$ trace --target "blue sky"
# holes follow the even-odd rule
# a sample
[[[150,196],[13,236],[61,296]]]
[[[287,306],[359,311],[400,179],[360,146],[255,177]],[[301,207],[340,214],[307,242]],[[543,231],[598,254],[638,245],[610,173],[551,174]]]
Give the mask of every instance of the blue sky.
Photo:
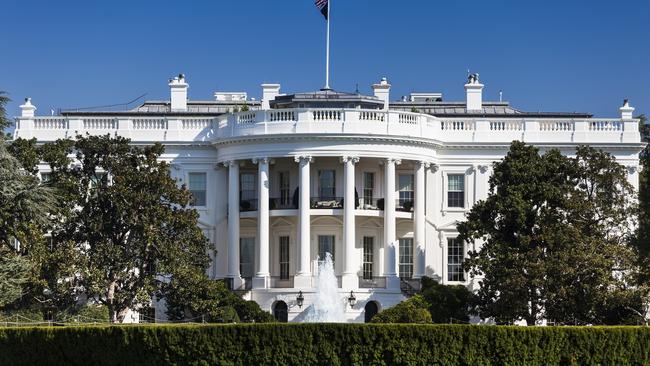
[[[369,85],[386,75],[393,86],[390,96],[394,99],[413,91],[442,91],[446,100],[462,100],[467,68],[479,73],[485,86],[484,99],[497,100],[500,88],[513,106],[530,111],[583,111],[606,117],[616,116],[623,98],[629,98],[637,113],[650,113],[650,0],[625,1],[575,0],[518,1],[332,0],[332,88],[352,92],[358,83],[360,91],[370,93]],[[16,116],[23,97],[31,96],[43,115],[53,108],[83,107],[125,102],[147,92],[147,99],[169,99],[167,79],[181,71],[188,76],[191,99],[210,99],[215,90],[246,92],[259,99],[261,82],[281,82],[283,92],[314,90],[324,85],[324,44],[325,22],[311,0],[175,1],[11,0],[3,0],[0,6],[4,31],[0,61],[0,89],[9,92],[13,100],[7,112]]]

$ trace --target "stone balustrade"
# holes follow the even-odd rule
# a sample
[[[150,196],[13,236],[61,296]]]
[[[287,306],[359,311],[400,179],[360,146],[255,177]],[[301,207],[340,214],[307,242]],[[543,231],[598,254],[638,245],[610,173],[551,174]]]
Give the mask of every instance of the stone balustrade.
[[[40,141],[49,141],[60,138],[73,137],[78,134],[108,134],[128,137],[135,141],[212,141],[258,135],[313,134],[333,134],[387,136],[428,139],[446,143],[507,143],[514,140],[536,143],[639,143],[638,120],[611,119],[509,118],[439,118],[425,114],[397,111],[349,109],[282,109],[278,110],[260,110],[226,114],[216,117],[120,117],[91,116],[77,117],[18,117],[14,137],[30,138],[35,137]]]

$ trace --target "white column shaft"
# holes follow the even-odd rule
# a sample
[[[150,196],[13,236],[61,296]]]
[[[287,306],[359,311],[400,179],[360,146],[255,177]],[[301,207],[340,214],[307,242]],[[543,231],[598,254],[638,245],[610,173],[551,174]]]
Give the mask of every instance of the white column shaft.
[[[344,158],[344,177],[345,181],[344,202],[344,230],[345,262],[344,275],[356,275],[357,271],[355,257],[355,171],[355,166],[354,166],[356,158],[346,157],[348,158]]]
[[[384,272],[387,277],[397,277],[397,254],[396,234],[395,195],[395,160],[387,158],[385,168],[385,181],[384,216],[385,250],[385,265]]]
[[[413,277],[418,278],[422,277],[425,273],[425,190],[425,178],[426,166],[424,162],[416,162],[415,175],[415,191],[414,214],[414,272]]]
[[[299,276],[308,276],[311,274],[310,263],[310,181],[310,158],[306,157],[301,157],[299,161],[300,165],[300,172],[299,177],[300,181],[299,194],[299,233],[300,247],[297,274]]]
[[[268,159],[264,158],[258,161],[259,188],[258,207],[258,211],[259,215],[258,220],[258,245],[259,261],[257,275],[259,277],[266,277],[270,275],[269,270],[269,166]]]
[[[240,266],[239,245],[240,237],[239,188],[239,167],[238,162],[234,161],[229,163],[228,205],[228,271],[229,277],[237,278],[240,277]]]

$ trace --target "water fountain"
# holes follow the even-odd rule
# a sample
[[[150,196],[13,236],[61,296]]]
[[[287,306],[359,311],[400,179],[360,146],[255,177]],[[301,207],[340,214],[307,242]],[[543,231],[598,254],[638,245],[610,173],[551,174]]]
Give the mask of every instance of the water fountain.
[[[316,285],[316,292],[312,304],[306,310],[305,322],[345,322],[345,305],[339,297],[338,290],[338,282],[334,270],[331,254],[329,252],[325,254],[325,260],[319,263],[318,268],[318,273]]]

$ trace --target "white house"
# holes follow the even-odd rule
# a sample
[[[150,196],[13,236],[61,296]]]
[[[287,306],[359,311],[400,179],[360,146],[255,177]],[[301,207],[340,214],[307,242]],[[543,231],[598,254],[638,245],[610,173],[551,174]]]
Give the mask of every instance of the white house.
[[[441,93],[416,93],[395,102],[390,99],[390,85],[385,78],[372,86],[374,96],[325,90],[281,95],[279,84],[262,84],[262,101],[249,100],[246,93],[215,93],[213,100],[188,100],[188,85],[183,74],[169,81],[170,101],[149,101],[129,111],[63,111],[60,116],[35,116],[36,107],[27,99],[17,120],[15,137],[36,138],[41,142],[83,134],[111,134],[128,137],[136,144],[163,143],[166,147],[164,159],[172,163],[172,175],[193,192],[202,227],[217,251],[209,274],[214,278],[228,278],[233,287],[281,319],[300,320],[314,297],[315,265],[325,252],[333,253],[341,303],[352,294],[358,299],[354,307],[346,306],[347,320],[360,322],[382,309],[400,302],[425,274],[447,284],[477,285],[462,270],[461,263],[469,248],[456,239],[456,224],[476,201],[486,197],[492,163],[504,157],[512,140],[521,140],[544,149],[557,148],[571,156],[578,144],[588,144],[612,153],[628,169],[630,183],[638,187],[638,154],[643,147],[632,108],[626,101],[620,109],[620,119],[599,119],[583,113],[522,112],[505,102],[483,102],[481,82],[472,74],[465,85],[466,101],[445,102]],[[305,298],[302,306],[297,305],[299,293]],[[41,166],[44,175],[49,167]]]

